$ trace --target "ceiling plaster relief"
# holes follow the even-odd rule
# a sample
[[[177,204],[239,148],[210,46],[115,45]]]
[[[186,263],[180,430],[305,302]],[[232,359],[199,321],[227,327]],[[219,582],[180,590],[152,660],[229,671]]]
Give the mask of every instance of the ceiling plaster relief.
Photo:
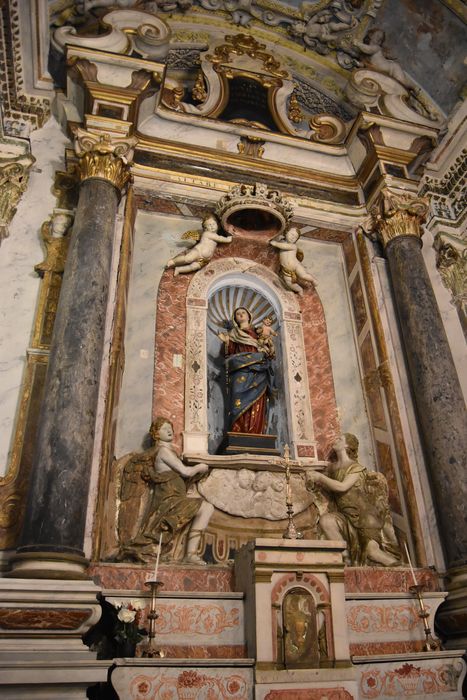
[[[309,125],[310,117],[320,112],[347,119],[355,115],[357,109],[377,107],[389,115],[409,119],[414,111],[430,121],[436,117],[437,108],[417,86],[405,95],[397,86],[374,76],[353,74],[352,87],[345,91],[351,72],[362,70],[362,61],[371,61],[363,45],[370,45],[368,30],[378,19],[378,14],[383,5],[382,0],[326,0],[317,4],[303,3],[300,9],[292,2],[261,2],[261,7],[252,0],[148,0],[138,3],[134,0],[88,0],[84,3],[70,0],[58,3],[45,0],[31,0],[31,13],[23,13],[17,0],[8,0],[3,11],[12,28],[11,46],[7,43],[1,48],[12,55],[5,55],[5,63],[14,63],[15,83],[5,82],[4,91],[8,96],[5,109],[6,134],[24,136],[42,124],[49,114],[48,106],[55,93],[45,63],[50,43],[54,52],[70,43],[112,51],[136,51],[145,58],[170,62],[169,53],[175,51],[190,52],[195,45],[204,50],[213,43],[214,36],[221,38],[232,28],[232,23],[253,30],[255,40],[267,40],[273,49],[279,37],[284,64],[295,84],[295,89],[286,95],[286,118],[296,98],[307,119],[300,124],[293,119],[293,131],[328,131],[328,127],[321,129]],[[353,106],[348,97],[367,90],[369,80],[377,83],[363,99],[359,93]],[[33,51],[25,51],[23,46],[28,46],[33,36]],[[122,9],[107,11],[116,6]],[[196,75],[189,78],[194,84]]]
[[[261,138],[261,148],[248,150],[250,157],[268,160],[286,157],[291,164],[348,175],[354,170],[346,148],[336,149],[316,148],[314,144],[349,145],[347,135],[352,123],[345,123],[336,116],[327,114],[306,115],[296,97],[293,75],[273,58],[274,50],[248,34],[226,35],[221,41],[213,39],[207,50],[200,53],[200,69],[188,82],[185,73],[175,79],[159,63],[157,78],[163,82],[158,96],[154,90],[144,95],[139,113],[138,131],[148,136],[186,142],[221,150],[245,153],[245,141]],[[94,57],[97,82],[131,88],[135,68],[155,72],[155,68],[132,56],[130,61],[127,52],[132,50],[153,59],[167,60],[171,30],[161,19],[141,10],[116,10],[104,15],[100,22],[109,28],[108,34],[95,37],[77,37],[75,27],[63,26],[56,30],[53,41],[55,49],[63,52],[68,44],[78,42],[82,45],[82,58],[94,45],[120,55],[125,59],[119,62],[116,55]],[[375,109],[392,118],[431,127],[440,125],[412,110],[408,88],[379,70],[357,69],[347,88],[347,94],[359,109]],[[229,88],[233,80],[242,76],[262,86],[267,93],[273,130],[245,119],[238,119],[236,124],[222,120],[222,113],[228,106]],[[76,107],[79,100],[79,90],[69,85],[70,101]],[[156,47],[148,41],[148,36],[153,38],[157,33],[159,41]],[[73,118],[73,107],[68,106],[68,119]],[[73,52],[77,57],[76,49],[69,47],[68,62]],[[280,149],[271,147],[273,143],[280,144]],[[174,121],[179,122],[179,128],[174,128]],[[125,111],[122,119],[129,119]],[[100,107],[95,107],[95,113],[99,113]],[[220,138],[219,131],[226,135]]]

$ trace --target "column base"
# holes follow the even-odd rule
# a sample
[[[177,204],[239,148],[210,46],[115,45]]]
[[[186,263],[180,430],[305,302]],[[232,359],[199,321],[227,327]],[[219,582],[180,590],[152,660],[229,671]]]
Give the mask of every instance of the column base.
[[[5,573],[4,576],[10,578],[60,579],[79,580],[85,580],[89,578],[87,574],[88,561],[83,555],[61,552],[45,551],[23,551],[19,550],[10,559],[11,570]]]
[[[34,698],[38,700],[70,698],[86,699],[86,688],[99,682],[105,682],[111,661],[98,661],[95,654],[83,644],[82,637],[101,617],[101,607],[96,596],[102,590],[91,581],[66,581],[48,580],[32,581],[21,578],[0,578],[0,625],[2,632],[0,639],[0,699],[19,700]]]
[[[467,649],[467,565],[458,567],[450,569],[447,571],[448,579],[447,587],[448,593],[448,597],[439,610],[436,617],[436,625],[441,637],[443,638],[443,646],[447,649]]]

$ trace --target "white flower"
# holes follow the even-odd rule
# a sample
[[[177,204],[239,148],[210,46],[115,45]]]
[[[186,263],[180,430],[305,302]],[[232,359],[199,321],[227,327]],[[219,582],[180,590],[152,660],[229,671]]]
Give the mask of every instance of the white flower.
[[[124,601],[114,600],[116,601],[112,601],[112,605],[117,609],[123,608],[125,604]]]
[[[130,603],[130,607],[137,611],[143,610],[145,606],[143,602],[139,600],[131,600]]]
[[[129,623],[134,621],[136,616],[136,611],[122,608],[123,609],[120,609],[117,616],[120,621],[125,623]]]

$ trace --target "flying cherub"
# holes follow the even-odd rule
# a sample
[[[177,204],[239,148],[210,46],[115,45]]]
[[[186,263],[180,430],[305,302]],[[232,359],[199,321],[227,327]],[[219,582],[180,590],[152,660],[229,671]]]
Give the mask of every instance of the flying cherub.
[[[218,234],[219,225],[215,216],[210,214],[202,221],[202,231],[189,231],[183,234],[182,240],[194,240],[197,242],[188,251],[181,253],[168,261],[166,265],[166,269],[174,267],[174,275],[197,271],[207,264],[212,258],[217,247],[217,243],[229,243],[233,240],[231,235],[226,236]]]
[[[301,295],[303,294],[302,286],[308,283],[312,283],[316,287],[317,283],[313,277],[306,269],[302,263],[303,257],[303,252],[298,248],[297,244],[300,234],[296,227],[291,227],[286,232],[283,240],[272,239],[269,244],[279,249],[280,270],[279,274],[285,286],[289,289]]]

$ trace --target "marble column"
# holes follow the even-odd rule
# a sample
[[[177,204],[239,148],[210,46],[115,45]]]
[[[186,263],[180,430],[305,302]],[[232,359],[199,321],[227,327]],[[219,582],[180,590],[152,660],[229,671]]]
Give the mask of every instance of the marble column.
[[[87,508],[102,356],[115,222],[120,194],[129,177],[127,159],[131,154],[135,139],[111,139],[106,135],[98,136],[78,129],[76,147],[81,184],[55,322],[28,498],[21,545],[13,559],[13,577],[82,577],[86,561],[82,550]]]
[[[441,317],[421,251],[422,222],[427,209],[427,200],[384,193],[379,207],[374,213],[375,229],[385,249],[393,290],[393,296],[399,317],[401,333],[431,485],[438,518],[439,530],[448,569],[465,566],[467,562],[467,532],[466,523],[467,501],[466,485],[467,415],[462,392]]]

